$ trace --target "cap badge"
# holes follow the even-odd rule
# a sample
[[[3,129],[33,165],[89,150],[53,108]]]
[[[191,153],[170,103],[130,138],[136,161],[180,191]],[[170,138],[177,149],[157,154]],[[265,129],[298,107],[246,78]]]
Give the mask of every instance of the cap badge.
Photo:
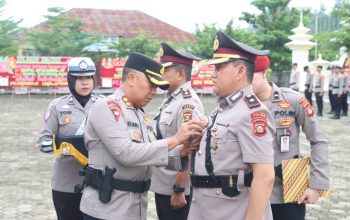
[[[217,35],[215,38],[213,48],[215,52],[219,47],[219,41]]]
[[[88,65],[85,60],[82,60],[79,64],[79,68],[82,70],[87,70],[88,69]]]
[[[164,51],[162,47],[160,47],[159,54],[160,57],[163,57],[164,55]]]

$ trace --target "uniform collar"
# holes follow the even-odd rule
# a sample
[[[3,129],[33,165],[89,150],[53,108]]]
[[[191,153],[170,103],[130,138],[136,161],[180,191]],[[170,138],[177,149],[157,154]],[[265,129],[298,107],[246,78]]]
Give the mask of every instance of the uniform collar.
[[[113,95],[115,96],[114,98],[118,101],[120,100],[126,107],[127,108],[134,109],[134,108],[127,97],[125,95],[124,91],[120,88],[118,88],[114,93]]]
[[[282,101],[282,97],[281,90],[275,83],[271,82],[270,81],[270,85],[272,85],[272,90],[271,101],[274,102],[278,102]]]
[[[238,91],[236,91],[232,93],[228,96],[224,98],[219,99],[220,107],[225,107],[223,106],[230,105],[228,106],[233,107],[235,103],[243,97],[249,95],[254,94],[253,91],[253,89],[251,85],[248,85],[248,86]]]
[[[178,88],[170,95],[174,97],[172,98],[178,98],[182,91],[184,91],[190,88],[191,88],[191,82],[190,81],[186,82],[179,86],[179,88]]]

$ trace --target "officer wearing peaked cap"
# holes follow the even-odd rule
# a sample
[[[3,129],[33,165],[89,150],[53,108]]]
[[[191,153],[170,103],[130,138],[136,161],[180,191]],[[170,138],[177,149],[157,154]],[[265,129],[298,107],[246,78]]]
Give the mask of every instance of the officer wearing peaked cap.
[[[193,197],[188,220],[201,220],[223,219],[227,220],[258,219],[272,219],[271,209],[269,205],[269,198],[272,190],[274,177],[272,136],[274,132],[274,126],[271,114],[253,93],[251,82],[253,77],[255,58],[260,55],[266,55],[268,51],[257,50],[232,39],[222,32],[217,32],[214,44],[214,54],[211,63],[215,65],[215,69],[213,75],[214,91],[218,97],[218,105],[209,118],[207,126],[203,133],[195,160],[194,171],[191,176],[191,182],[193,186]]]
[[[187,52],[173,49],[167,43],[162,43],[160,50],[160,60],[165,69],[163,78],[169,82],[169,88],[163,103],[159,108],[159,112],[156,118],[157,122],[156,124],[157,138],[159,139],[171,137],[176,133],[183,123],[195,118],[200,114],[204,113],[203,104],[191,86],[191,76],[192,64],[194,60],[199,60],[201,59]],[[178,172],[161,167],[153,167],[151,190],[155,192],[155,198],[157,213],[159,220],[186,220],[187,218],[190,205],[189,196],[190,191],[189,184],[189,178],[188,171],[180,171]],[[180,146],[179,146],[171,152],[175,152]]]
[[[41,151],[47,153],[55,150],[56,159],[54,165],[52,181],[52,196],[57,215],[58,220],[84,219],[79,209],[81,193],[74,193],[74,186],[83,182],[83,178],[78,175],[79,171],[87,161],[87,152],[82,138],[86,118],[91,107],[96,100],[96,96],[92,94],[94,83],[93,76],[96,72],[94,63],[89,57],[78,57],[70,59],[68,66],[68,73],[67,77],[70,94],[64,96],[56,99],[51,102],[44,115],[42,127],[39,134],[38,145]],[[66,148],[61,144],[63,137],[66,142],[77,141],[77,145],[71,145],[72,148]],[[70,151],[73,147],[77,150]]]
[[[85,182],[87,186],[84,190],[80,207],[86,219],[146,220],[147,214],[147,195],[150,185],[150,178],[152,174],[152,166],[169,166],[169,168],[181,168],[181,163],[177,165],[175,157],[179,158],[188,154],[185,146],[179,150],[177,155],[169,155],[168,151],[183,143],[192,136],[198,136],[202,130],[200,123],[193,120],[182,125],[176,134],[166,139],[155,140],[153,128],[147,115],[142,109],[155,96],[157,87],[168,89],[169,83],[162,79],[165,70],[162,65],[150,58],[139,53],[131,53],[126,62],[123,70],[121,87],[109,96],[98,100],[90,112],[85,129],[85,141],[89,154],[89,164],[85,172]]]
[[[274,115],[274,119],[276,127],[276,131],[273,142],[274,148],[274,163],[276,167],[276,176],[272,195],[270,200],[272,205],[273,217],[274,220],[297,220],[305,219],[305,204],[315,203],[318,199],[319,195],[319,190],[327,190],[329,186],[328,142],[321,128],[317,121],[317,118],[312,107],[306,98],[300,93],[289,88],[280,88],[274,84],[268,82],[266,77],[270,62],[268,56],[259,56],[256,60],[256,66],[253,81],[253,88],[256,95],[268,108]],[[292,203],[284,203],[282,194],[281,161],[295,158],[300,156],[299,138],[300,126],[310,142],[311,152],[311,162],[309,187],[301,197],[299,201],[302,204]],[[294,189],[297,184],[293,183]]]

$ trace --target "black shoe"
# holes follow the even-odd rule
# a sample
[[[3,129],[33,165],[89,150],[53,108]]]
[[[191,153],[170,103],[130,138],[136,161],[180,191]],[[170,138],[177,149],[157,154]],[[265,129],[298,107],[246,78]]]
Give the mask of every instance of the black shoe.
[[[335,115],[331,117],[329,118],[331,119],[340,119],[340,116]]]
[[[324,115],[321,113],[317,113],[317,116],[322,117]]]
[[[333,111],[331,111],[326,114],[334,114],[336,112]]]
[[[343,116],[347,117],[348,115],[348,114],[344,112],[340,115]]]

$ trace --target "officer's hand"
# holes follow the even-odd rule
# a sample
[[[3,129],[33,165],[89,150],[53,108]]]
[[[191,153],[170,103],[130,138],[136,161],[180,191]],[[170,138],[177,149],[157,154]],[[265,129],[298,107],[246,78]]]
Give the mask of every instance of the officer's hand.
[[[174,208],[172,209],[176,209],[184,207],[187,203],[185,196],[185,193],[183,192],[173,192],[173,193],[170,200],[171,200],[171,206]]]
[[[180,144],[186,143],[184,142],[192,137],[193,138],[197,136],[200,136],[203,130],[204,125],[203,121],[194,119],[182,124],[181,128],[180,128],[175,136],[174,136]]]
[[[315,189],[309,188],[308,188],[301,197],[298,202],[299,204],[303,203],[308,204],[312,204],[316,203],[318,199],[320,196],[319,191]]]

